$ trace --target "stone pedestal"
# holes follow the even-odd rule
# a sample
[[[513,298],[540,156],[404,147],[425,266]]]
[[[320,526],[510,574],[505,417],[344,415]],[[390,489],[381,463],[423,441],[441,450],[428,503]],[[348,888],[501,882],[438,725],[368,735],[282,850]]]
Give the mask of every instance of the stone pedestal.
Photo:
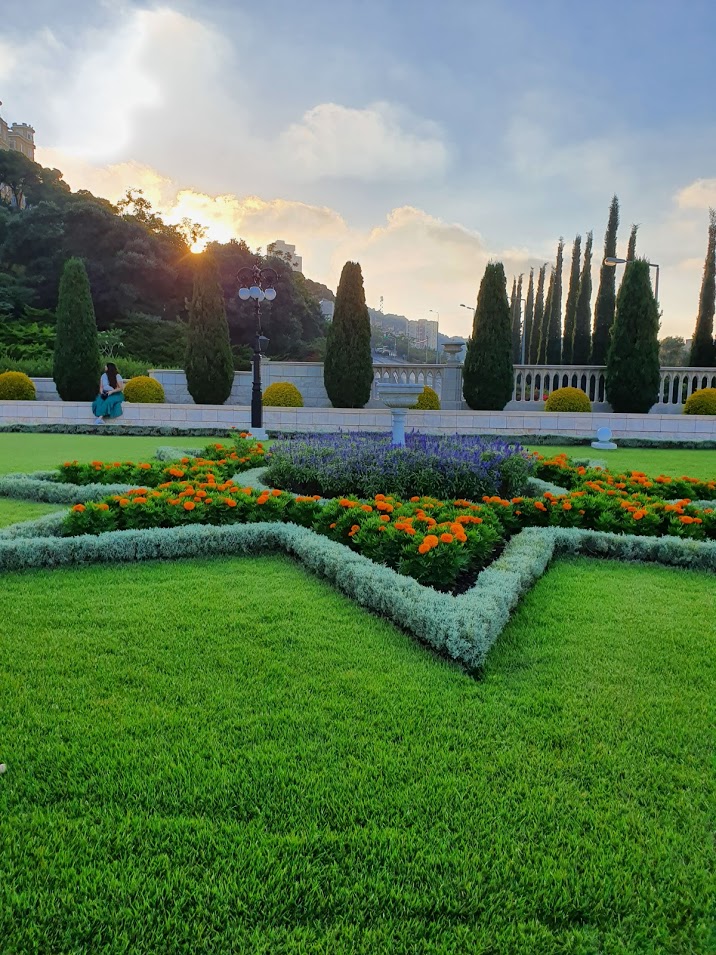
[[[405,421],[408,409],[416,403],[419,396],[423,391],[423,386],[419,384],[395,383],[380,383],[378,387],[379,396],[383,402],[391,410],[392,428],[392,443],[397,446],[405,446]]]

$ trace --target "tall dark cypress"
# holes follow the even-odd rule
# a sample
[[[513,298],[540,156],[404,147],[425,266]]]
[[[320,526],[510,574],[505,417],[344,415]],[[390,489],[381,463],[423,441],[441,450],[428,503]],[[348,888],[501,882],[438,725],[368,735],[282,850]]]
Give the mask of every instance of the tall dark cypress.
[[[545,301],[543,318],[541,323],[539,347],[538,358],[538,363],[542,365],[548,364],[547,352],[548,350],[549,328],[550,319],[552,312],[552,305],[554,292],[555,278],[555,267],[552,265],[547,293]]]
[[[616,268],[606,265],[602,261],[599,286],[594,311],[594,326],[592,340],[591,365],[605,365],[610,333],[614,320],[616,296]],[[611,203],[607,228],[605,235],[604,254],[603,258],[616,257],[617,233],[619,222],[619,199],[614,195]]]
[[[64,401],[91,401],[97,393],[101,365],[95,314],[89,282],[84,262],[79,258],[70,258],[65,263],[61,277],[56,317],[56,331],[53,368],[53,376],[60,398]]]
[[[196,404],[223,404],[230,396],[234,380],[234,367],[222,288],[219,282],[216,264],[208,253],[204,252],[196,258],[193,292],[188,312],[187,345],[184,365],[188,390]]]
[[[518,362],[519,346],[519,325],[517,319],[516,301],[517,297],[517,280],[513,276],[513,283],[510,298],[511,343],[512,351],[512,358],[513,364]]]
[[[511,312],[512,332],[512,347],[513,363],[517,364],[521,362],[522,340],[522,289],[523,275],[520,274],[516,283],[516,289],[513,282],[513,303]]]
[[[591,272],[593,235],[590,230],[587,235],[584,258],[577,299],[572,358],[572,364],[586,365],[590,361],[591,343],[591,305],[592,283]]]
[[[526,363],[530,363],[529,347],[534,318],[534,300],[535,296],[534,283],[534,268],[531,268],[529,277],[527,294],[525,304],[525,313],[523,331],[524,359]]]
[[[581,235],[577,235],[573,244],[569,288],[566,303],[564,329],[562,348],[562,364],[572,364],[573,358],[574,337],[576,322],[577,304],[580,280],[581,244]]]
[[[632,261],[636,258],[636,247],[637,233],[639,228],[639,224],[632,224],[628,245],[627,254],[626,256],[627,262]]]
[[[514,374],[511,356],[511,319],[503,263],[488,263],[479,290],[471,337],[467,344],[467,350],[463,374],[463,393],[468,406],[474,410],[502,410],[512,395]]]
[[[539,361],[539,352],[540,340],[542,332],[542,324],[544,316],[544,292],[546,269],[546,263],[539,269],[534,311],[534,315],[529,344],[529,364],[537,364]]]
[[[616,305],[616,314],[607,357],[606,383],[606,397],[616,413],[647,413],[657,400],[660,377],[659,346],[658,340],[659,318],[658,309],[651,285],[649,265],[645,259],[635,259],[627,263]]]
[[[562,317],[561,313],[563,257],[564,243],[561,237],[558,246],[556,263],[553,274],[554,279],[549,313],[546,312],[545,321],[547,336],[546,351],[545,355],[547,365],[560,364],[562,347]]]
[[[371,330],[369,313],[366,304],[361,266],[357,263],[347,262],[343,268],[336,296],[333,320],[328,330],[324,368],[324,382],[329,399],[334,407],[345,408],[362,408],[370,398],[373,376],[372,355],[370,345]]]
[[[716,295],[716,209],[710,208],[709,213],[709,221],[707,250],[700,293],[698,315],[691,345],[689,363],[690,367],[712,367],[716,365],[716,343],[714,339],[714,319]]]

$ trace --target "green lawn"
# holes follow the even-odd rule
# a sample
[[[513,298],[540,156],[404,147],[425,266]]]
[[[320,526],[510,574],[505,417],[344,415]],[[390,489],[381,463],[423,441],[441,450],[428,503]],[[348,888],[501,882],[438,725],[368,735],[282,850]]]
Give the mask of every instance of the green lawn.
[[[582,447],[549,447],[543,446],[530,448],[546,456],[565,452],[570,457],[601,459],[605,461],[611,470],[639,470],[655,477],[661,474],[672,476],[681,476],[685,475],[702,479],[716,479],[716,450],[666,450],[662,449],[618,448],[614,451],[597,451],[586,445]]]
[[[4,955],[67,953],[403,953],[676,955],[711,952],[709,898],[716,875],[710,828],[715,786],[712,731],[716,710],[716,596],[713,577],[685,571],[582,560],[560,563],[537,584],[494,649],[481,684],[430,655],[397,629],[362,611],[284,557],[29,572],[5,576],[0,591],[0,760],[9,766],[0,783],[0,949]]]

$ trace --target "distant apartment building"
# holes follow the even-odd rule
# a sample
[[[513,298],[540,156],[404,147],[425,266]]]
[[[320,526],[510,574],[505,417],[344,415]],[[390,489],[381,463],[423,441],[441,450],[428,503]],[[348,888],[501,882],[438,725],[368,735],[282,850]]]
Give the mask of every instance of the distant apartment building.
[[[267,253],[276,255],[288,262],[293,270],[293,271],[302,272],[302,257],[296,254],[296,246],[287,243],[282,240],[276,240],[267,246]]]
[[[438,322],[434,320],[421,319],[408,322],[408,338],[420,346],[425,347],[431,350],[437,350],[438,340]]]

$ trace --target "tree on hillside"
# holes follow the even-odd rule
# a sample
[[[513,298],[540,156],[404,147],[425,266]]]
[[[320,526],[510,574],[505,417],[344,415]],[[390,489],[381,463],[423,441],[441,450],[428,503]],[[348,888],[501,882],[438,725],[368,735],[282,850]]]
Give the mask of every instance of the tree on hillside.
[[[633,261],[636,257],[636,247],[637,233],[639,228],[639,224],[632,224],[628,245],[626,258],[628,262]]]
[[[509,303],[507,297],[505,272],[502,263],[488,263],[479,290],[471,337],[468,341],[463,377],[463,391],[466,402],[474,410],[502,410],[512,396],[513,386],[512,341]]]
[[[544,317],[544,292],[546,269],[546,263],[539,269],[536,295],[535,300],[533,322],[529,342],[529,364],[535,364],[539,362],[539,350],[542,331],[542,325]]]
[[[185,370],[188,390],[196,404],[223,404],[231,394],[234,378],[234,365],[224,304],[224,300],[215,264],[206,252],[197,257],[192,298],[189,307]]]
[[[100,357],[95,316],[89,281],[83,261],[78,258],[71,258],[65,264],[60,282],[56,316],[56,329],[53,366],[53,378],[62,401],[92,401],[97,394],[100,371]]]
[[[577,298],[573,344],[571,359],[573,364],[587,364],[590,358],[591,346],[591,303],[592,285],[591,272],[593,236],[591,230],[587,235],[583,265],[579,285]]]
[[[328,329],[324,367],[324,383],[332,405],[339,408],[363,408],[369,400],[374,376],[370,343],[371,332],[369,312],[366,305],[362,271],[359,263],[347,262],[343,268],[336,296],[333,320]]]
[[[647,413],[657,399],[660,379],[659,346],[658,338],[659,322],[658,307],[652,290],[648,262],[642,258],[627,263],[616,305],[616,314],[607,357],[606,382],[606,396],[614,411],[620,413]]]
[[[526,363],[530,362],[529,348],[534,319],[535,296],[534,281],[534,268],[531,268],[528,283],[528,287],[525,305],[525,314],[523,326],[524,354]]]
[[[546,348],[545,355],[547,365],[560,364],[562,348],[562,319],[561,315],[563,258],[564,242],[560,237],[557,253],[556,263],[553,273],[554,278],[549,313],[546,312],[544,324],[546,331]]]
[[[572,364],[573,358],[574,335],[576,322],[577,304],[579,290],[581,255],[581,235],[577,235],[574,240],[572,252],[569,288],[566,302],[564,328],[562,348],[562,364]]]
[[[610,332],[614,321],[616,293],[616,271],[614,267],[606,265],[602,261],[599,286],[594,311],[594,326],[592,338],[591,365],[604,365],[609,345]],[[616,256],[617,240],[617,231],[619,223],[619,208],[618,197],[614,195],[611,203],[605,239],[603,259]]]
[[[661,367],[681,367],[688,366],[690,349],[686,345],[684,337],[668,336],[659,341],[659,354]]]
[[[704,266],[696,324],[691,346],[689,361],[690,367],[711,367],[716,365],[716,343],[714,339],[714,319],[716,296],[716,209],[710,208],[709,213],[709,221],[706,256]]]

